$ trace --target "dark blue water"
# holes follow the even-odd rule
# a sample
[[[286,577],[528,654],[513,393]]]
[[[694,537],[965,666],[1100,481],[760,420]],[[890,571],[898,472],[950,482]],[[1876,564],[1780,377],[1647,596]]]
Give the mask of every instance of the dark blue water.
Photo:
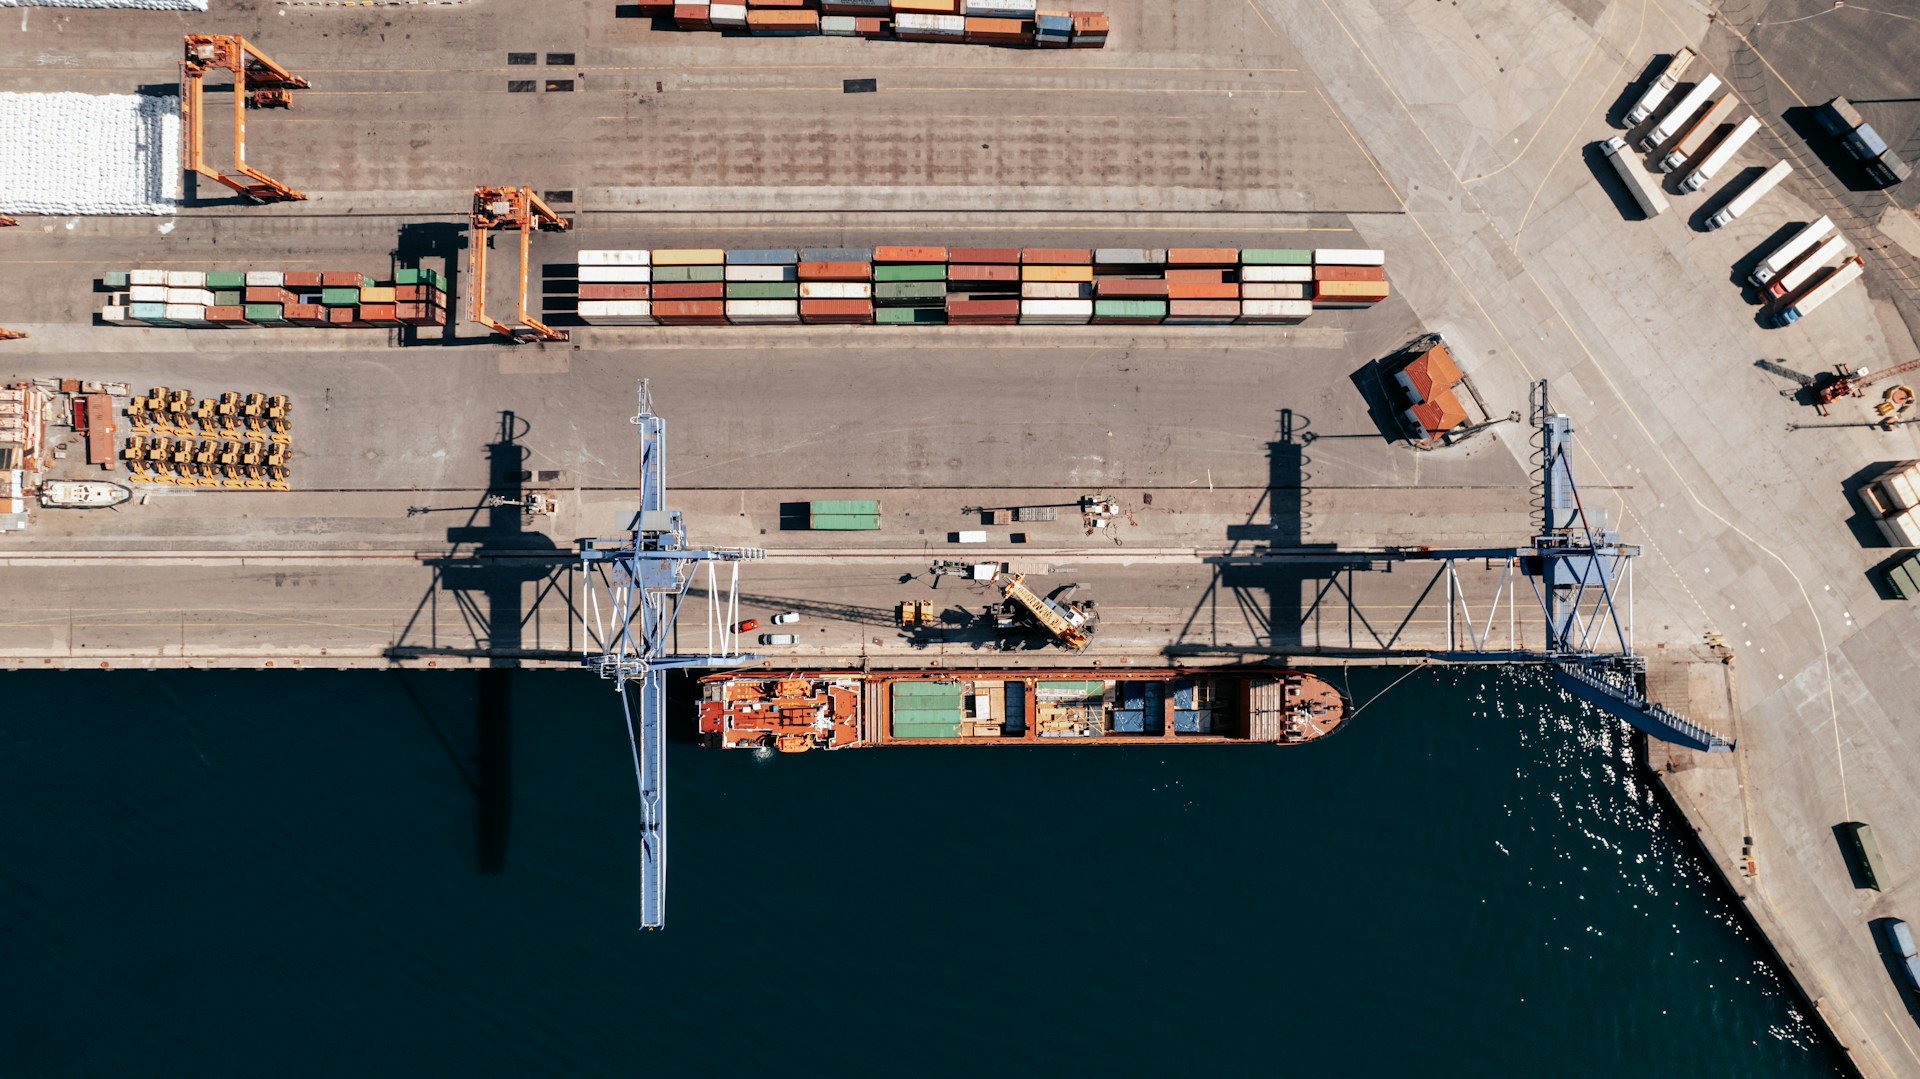
[[[8,674],[0,741],[0,985],[0,1071],[9,1076],[442,1075],[1487,1075],[1755,1077],[1837,1075],[1837,1062],[1638,776],[1616,728],[1583,715],[1536,676],[1465,670],[1417,672],[1331,740],[1311,747],[870,750],[772,759],[674,747],[669,929],[635,933],[634,793],[617,706],[603,684],[573,673],[516,674],[509,754],[485,765],[472,675],[291,673]],[[478,790],[511,791],[505,846],[480,840]],[[1366,671],[1350,687],[1363,703],[1400,673]]]

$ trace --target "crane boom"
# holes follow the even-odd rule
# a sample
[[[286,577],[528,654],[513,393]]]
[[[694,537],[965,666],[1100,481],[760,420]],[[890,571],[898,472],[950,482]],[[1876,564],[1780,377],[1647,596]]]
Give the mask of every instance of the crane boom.
[[[1090,634],[1081,626],[1064,616],[1056,607],[1024,585],[1022,574],[1007,574],[1002,579],[1003,595],[1023,608],[1057,639],[1075,651],[1083,650],[1090,644]]]

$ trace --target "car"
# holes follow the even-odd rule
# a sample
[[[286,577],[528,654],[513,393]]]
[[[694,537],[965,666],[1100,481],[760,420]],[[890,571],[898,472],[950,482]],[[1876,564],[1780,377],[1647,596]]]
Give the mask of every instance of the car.
[[[771,620],[773,624],[780,625],[785,625],[797,623],[800,619],[800,615],[796,612],[786,612],[774,616]]]
[[[792,634],[761,634],[758,641],[762,645],[793,645],[797,643],[797,637]]]
[[[758,629],[760,624],[758,620],[754,619],[748,619],[737,624],[735,627],[735,633],[746,633]]]

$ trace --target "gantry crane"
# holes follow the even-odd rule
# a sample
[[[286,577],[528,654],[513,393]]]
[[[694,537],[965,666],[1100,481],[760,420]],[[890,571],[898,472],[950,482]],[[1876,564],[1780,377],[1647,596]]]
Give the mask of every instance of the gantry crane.
[[[291,90],[309,88],[309,81],[293,75],[239,36],[188,34],[185,38],[181,83],[182,127],[186,168],[220,183],[258,203],[305,200],[307,196],[254,169],[245,160],[245,109],[291,106]],[[206,164],[204,157],[204,79],[210,72],[223,68],[233,73],[233,113],[234,171],[246,179],[236,179]]]
[[[517,344],[541,341],[566,341],[569,335],[530,316],[527,311],[530,236],[533,230],[561,232],[571,228],[572,220],[560,216],[528,187],[477,187],[470,216],[471,318]],[[491,230],[516,228],[519,232],[517,327],[510,327],[486,314],[486,254]]]
[[[641,928],[659,928],[663,925],[666,850],[665,726],[666,670],[676,668],[735,666],[761,658],[738,651],[738,563],[765,558],[764,549],[691,546],[679,512],[665,508],[665,420],[652,413],[649,383],[641,381],[638,393],[639,412],[630,421],[640,430],[639,508],[623,538],[579,540],[585,602],[580,605],[583,647],[582,664],[614,682],[626,714],[641,805],[640,882]],[[707,650],[696,654],[679,653],[675,624],[703,562],[705,569]],[[730,563],[730,579],[723,588],[714,569],[719,562]],[[637,682],[638,715],[627,687]]]

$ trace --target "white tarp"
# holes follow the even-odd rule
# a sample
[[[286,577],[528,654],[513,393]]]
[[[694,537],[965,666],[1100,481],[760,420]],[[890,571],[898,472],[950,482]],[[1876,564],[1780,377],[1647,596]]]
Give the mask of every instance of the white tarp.
[[[0,213],[95,215],[106,214],[174,214],[181,194],[180,104],[178,96],[92,95],[77,93],[0,93],[0,145],[9,148],[0,155]]]
[[[150,10],[179,10],[208,11],[208,0],[0,0],[0,8],[39,7],[138,9]]]

